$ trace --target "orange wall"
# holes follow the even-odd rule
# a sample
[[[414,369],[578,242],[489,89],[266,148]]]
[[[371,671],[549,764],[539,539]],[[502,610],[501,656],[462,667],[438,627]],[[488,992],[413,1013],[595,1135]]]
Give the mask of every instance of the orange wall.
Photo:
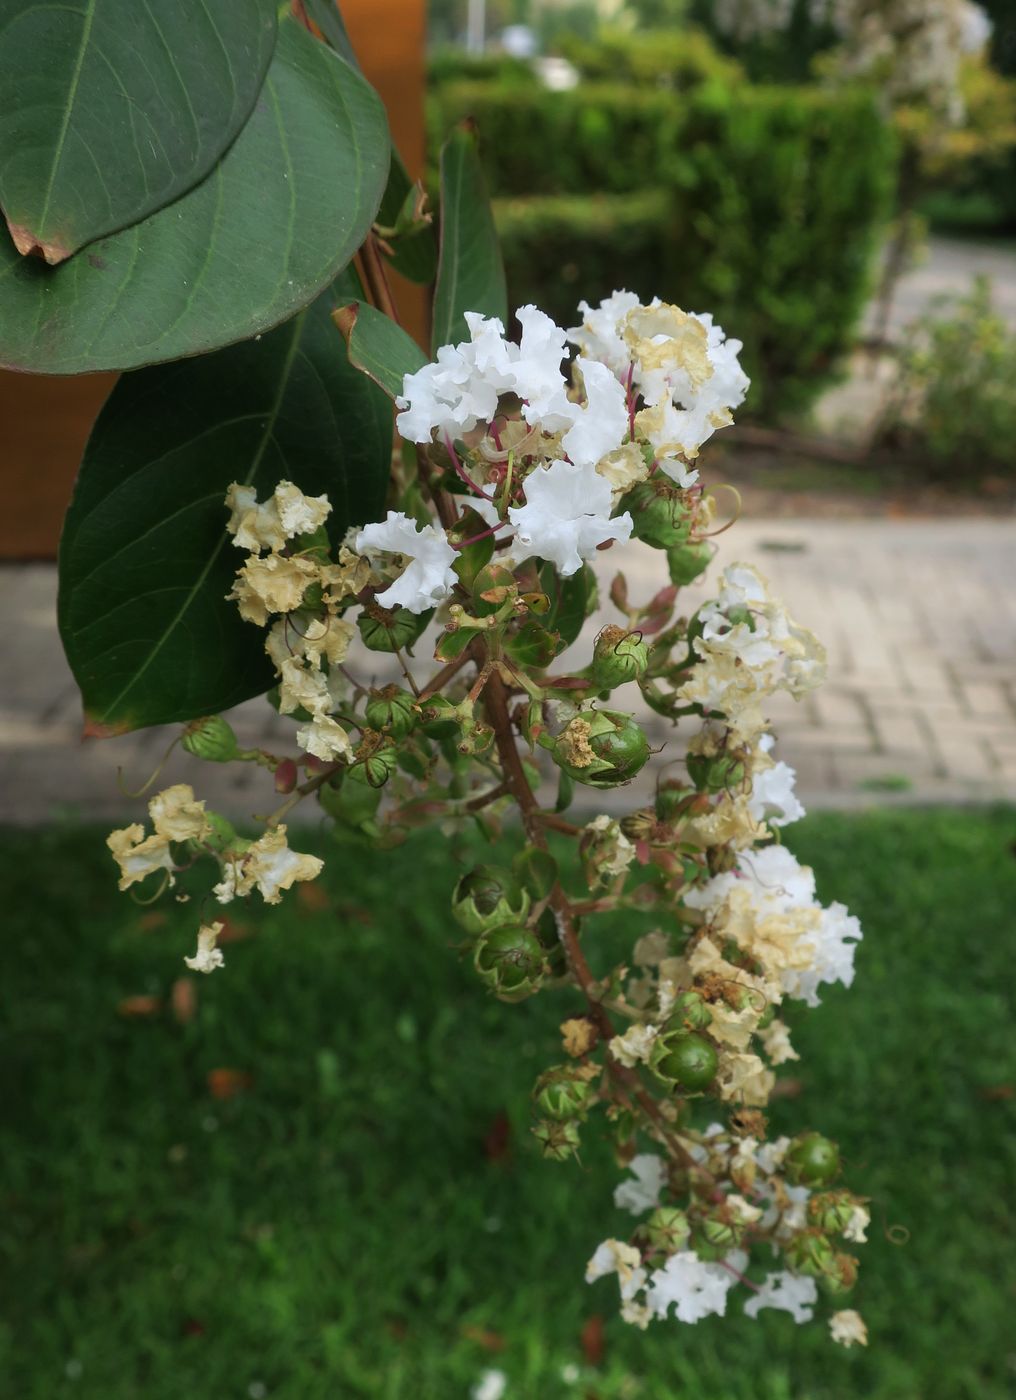
[[[3,488],[4,510],[0,512],[0,559],[55,558],[61,522],[90,426],[116,377],[110,374],[63,378],[23,375],[0,371],[0,482]],[[385,101],[394,138],[413,177],[421,175],[424,163],[423,107],[425,0],[343,0],[342,10],[365,72]],[[421,290],[394,278],[394,290],[405,324],[424,344],[426,340],[426,300]]]

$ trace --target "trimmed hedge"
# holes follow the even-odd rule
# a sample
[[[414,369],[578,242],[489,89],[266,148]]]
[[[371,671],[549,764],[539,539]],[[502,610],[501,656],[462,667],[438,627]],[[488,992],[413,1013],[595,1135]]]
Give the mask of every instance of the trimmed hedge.
[[[574,324],[578,299],[593,302],[620,286],[697,309],[711,309],[730,334],[745,341],[745,365],[754,382],[747,404],[752,415],[769,418],[805,408],[835,373],[864,306],[877,239],[891,202],[896,164],[895,140],[868,95],[798,88],[706,86],[690,94],[589,84],[564,94],[453,83],[435,94],[430,105],[434,139],[457,119],[474,115],[481,130],[486,171],[495,195],[513,305],[533,300],[567,324]]]

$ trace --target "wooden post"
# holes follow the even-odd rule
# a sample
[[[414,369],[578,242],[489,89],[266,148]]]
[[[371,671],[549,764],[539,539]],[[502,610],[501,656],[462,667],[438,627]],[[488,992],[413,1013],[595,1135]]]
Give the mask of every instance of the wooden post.
[[[116,377],[111,374],[65,377],[31,376],[0,371],[0,479],[5,507],[0,513],[0,560],[55,559],[62,519],[83,449],[92,424]],[[423,115],[425,0],[343,0],[343,13],[365,73],[384,99],[395,141],[414,179],[423,174],[425,151]],[[423,290],[393,277],[393,286],[404,325],[423,345],[427,345],[427,299]]]

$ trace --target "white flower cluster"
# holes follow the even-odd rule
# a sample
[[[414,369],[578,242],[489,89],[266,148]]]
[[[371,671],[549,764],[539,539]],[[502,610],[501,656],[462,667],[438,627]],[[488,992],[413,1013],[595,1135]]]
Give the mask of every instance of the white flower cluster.
[[[766,970],[760,986],[770,1000],[778,1001],[783,995],[817,1006],[820,985],[839,982],[849,987],[853,979],[855,948],[863,935],[858,920],[839,902],[824,908],[815,902],[815,880],[811,868],[802,866],[785,847],[776,845],[739,854],[736,869],[715,876],[703,886],[685,892],[685,903],[707,915],[707,933],[691,958],[703,964],[721,962],[717,948],[730,939]]]
[[[698,659],[687,682],[677,692],[685,702],[700,704],[706,712],[720,712],[733,738],[742,743],[756,743],[766,723],[760,702],[782,688],[797,697],[822,683],[825,675],[825,650],[812,633],[795,622],[780,603],[771,597],[766,579],[751,565],[736,563],[725,568],[721,593],[699,610],[700,634],[693,640],[693,651]]]

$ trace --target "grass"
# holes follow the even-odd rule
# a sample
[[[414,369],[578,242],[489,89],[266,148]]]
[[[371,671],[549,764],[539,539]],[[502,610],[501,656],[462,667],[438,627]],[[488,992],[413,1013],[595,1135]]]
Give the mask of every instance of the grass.
[[[818,815],[795,828],[790,845],[817,869],[821,894],[848,902],[868,928],[853,991],[830,990],[820,1011],[797,1016],[799,1095],[773,1104],[777,1129],[813,1123],[840,1139],[852,1186],[873,1197],[874,1226],[855,1299],[872,1332],[867,1352],[833,1348],[822,1323],[798,1329],[784,1313],[663,1325],[641,1335],[618,1322],[611,1283],[585,1286],[581,1270],[596,1241],[625,1227],[609,1200],[618,1174],[591,1130],[582,1168],[541,1163],[528,1146],[526,1092],[536,1072],[557,1054],[555,1025],[572,1003],[552,994],[512,1008],[487,999],[447,946],[446,898],[454,852],[439,838],[377,858],[332,848],[325,908],[304,899],[249,916],[256,935],[226,946],[226,970],[200,982],[197,1015],[183,1024],[167,1011],[130,1019],[117,1009],[127,996],[167,997],[193,941],[196,906],[168,903],[166,917],[119,897],[96,831],[6,832],[0,845],[6,899],[4,1059],[9,1080],[0,1139],[7,1183],[0,1233],[5,1304],[0,1332],[2,1391],[18,1400],[215,1400],[461,1397],[490,1364],[509,1374],[509,1398],[603,1400],[992,1400],[1013,1394],[1014,1053],[1006,1000],[1013,986],[1016,816],[1000,810]],[[223,1100],[210,1093],[208,1072],[225,1067],[252,1076],[247,1089]],[[579,1336],[593,1314],[605,1315],[603,1362],[589,1366]],[[897,1223],[910,1233],[907,1245],[893,1244],[884,1231]]]

